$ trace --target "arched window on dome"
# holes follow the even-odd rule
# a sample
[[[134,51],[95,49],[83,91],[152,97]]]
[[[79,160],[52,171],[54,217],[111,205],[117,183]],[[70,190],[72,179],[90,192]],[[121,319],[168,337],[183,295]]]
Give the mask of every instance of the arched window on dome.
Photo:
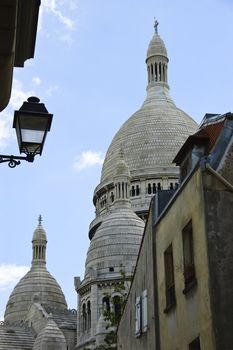
[[[148,187],[147,191],[149,195],[150,194],[152,193],[151,187],[151,184],[149,182]]]
[[[82,318],[81,322],[82,326],[82,332],[85,332],[87,329],[87,314],[86,309],[86,305],[85,302],[82,306]]]
[[[122,305],[121,300],[119,296],[114,296],[113,299],[113,308],[115,316],[116,321],[119,321],[121,317],[122,307]]]
[[[165,64],[163,64],[163,81],[166,81],[165,76]]]
[[[148,82],[149,84],[151,80],[150,77],[150,70],[149,66],[147,66],[148,78]]]
[[[155,79],[153,80],[158,81],[158,74],[157,63],[155,63]]]
[[[153,68],[153,64],[151,64],[151,74],[152,82],[154,79],[154,75]]]
[[[111,192],[110,197],[112,204],[114,201],[114,194],[115,193]]]
[[[157,185],[158,192],[159,191],[162,189],[160,181]]]
[[[134,197],[135,195],[135,188],[134,184],[131,188],[131,196]]]
[[[173,190],[174,188],[174,187],[173,183],[170,183],[170,190]]]
[[[163,80],[162,79],[162,74],[161,63],[159,63],[159,81]]]
[[[157,193],[156,192],[156,185],[157,184],[153,183],[153,194]]]
[[[91,327],[91,304],[90,299],[87,303],[87,329],[88,331]]]
[[[136,196],[140,195],[140,189],[139,185],[136,185]]]
[[[102,301],[103,309],[104,311],[108,311],[109,313],[110,309],[110,301],[109,297],[105,296]]]

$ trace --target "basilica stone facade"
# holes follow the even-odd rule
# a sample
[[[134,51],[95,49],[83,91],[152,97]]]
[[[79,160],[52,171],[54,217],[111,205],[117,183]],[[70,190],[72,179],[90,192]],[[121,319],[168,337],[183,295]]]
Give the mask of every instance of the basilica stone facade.
[[[48,271],[46,267],[46,254],[47,238],[46,233],[41,223],[42,219],[40,215],[38,225],[33,235],[32,242],[32,261],[31,268],[27,274],[23,277],[15,287],[9,298],[6,308],[3,322],[0,327],[0,350],[62,350],[73,349],[75,344],[76,320],[76,310],[67,310],[67,304],[61,288],[55,279]]]
[[[94,202],[96,209],[96,218],[91,222],[89,231],[90,245],[87,254],[84,281],[76,277],[75,282],[78,300],[77,344],[75,349],[94,349],[103,342],[107,331],[103,316],[103,310],[109,306],[114,313],[115,308],[114,299],[117,295],[114,286],[118,283],[122,283],[123,278],[120,270],[124,269],[124,282],[127,284],[133,274],[135,267],[144,227],[144,222],[147,218],[150,203],[154,194],[163,189],[173,189],[178,186],[179,178],[179,168],[172,163],[174,157],[189,135],[196,131],[197,125],[188,115],[177,107],[169,94],[168,75],[168,57],[166,48],[163,41],[159,35],[156,22],[154,35],[151,40],[147,51],[146,62],[148,78],[147,95],[140,109],[129,118],[115,135],[106,154],[102,170],[100,183],[94,191]],[[110,296],[106,301],[106,295]]]
[[[134,271],[151,200],[154,194],[164,190],[177,188],[179,180],[179,168],[171,162],[188,136],[196,131],[197,126],[193,119],[176,106],[169,94],[168,75],[168,57],[165,45],[158,33],[158,25],[156,21],[154,34],[149,44],[146,57],[146,63],[148,79],[147,96],[140,109],[125,122],[114,137],[107,151],[102,170],[100,184],[96,187],[93,198],[96,209],[96,216],[89,226],[90,245],[87,254],[84,279],[81,281],[79,277],[75,277],[75,287],[78,297],[77,313],[68,311],[64,296],[57,282],[47,271],[45,258],[47,238],[39,218],[39,224],[33,236],[33,257],[31,269],[15,287],[6,306],[5,323],[0,328],[0,350],[8,349],[53,350],[95,349],[99,345],[103,344],[107,330],[103,315],[103,310],[109,308],[116,311],[115,301],[118,296],[114,286],[123,283],[128,287]]]

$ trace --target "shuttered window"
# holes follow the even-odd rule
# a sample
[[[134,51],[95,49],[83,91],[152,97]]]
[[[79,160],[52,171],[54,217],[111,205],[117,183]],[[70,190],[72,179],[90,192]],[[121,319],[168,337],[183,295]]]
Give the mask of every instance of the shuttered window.
[[[142,332],[146,332],[148,328],[148,320],[147,303],[147,290],[144,290],[142,293],[142,303],[141,301],[142,305]]]
[[[135,332],[136,336],[140,336],[141,332],[141,298],[140,296],[136,298],[135,309]]]

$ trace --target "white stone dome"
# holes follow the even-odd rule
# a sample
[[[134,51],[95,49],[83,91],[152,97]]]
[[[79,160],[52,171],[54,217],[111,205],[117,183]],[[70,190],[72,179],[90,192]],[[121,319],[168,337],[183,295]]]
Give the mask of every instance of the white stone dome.
[[[101,182],[105,182],[111,180],[114,174],[115,165],[118,159],[121,147],[124,152],[124,158],[130,170],[131,176],[146,174],[155,173],[156,169],[169,166],[175,167],[172,162],[176,154],[189,135],[195,132],[197,128],[197,123],[184,112],[175,105],[168,93],[168,89],[163,86],[152,86],[148,91],[147,97],[141,108],[126,121],[115,135],[110,145],[106,154],[102,169]]]
[[[24,321],[30,306],[35,301],[36,301],[43,305],[46,310],[46,305],[49,309],[56,310],[67,310],[67,304],[61,288],[55,279],[46,269],[46,247],[47,239],[46,234],[41,224],[41,216],[40,216],[38,225],[33,235],[33,256],[31,269],[18,283],[15,287],[9,298],[6,308],[4,317],[5,321],[14,322],[20,322]]]
[[[95,278],[105,278],[108,276],[111,278],[115,276],[121,277],[119,272],[121,267],[127,267],[128,271],[128,275],[132,275],[134,269],[143,232],[144,226],[144,222],[135,214],[131,208],[124,207],[122,208],[118,208],[106,216],[92,239],[87,253],[86,264],[85,280],[91,278],[93,273]],[[113,271],[110,271],[112,267]]]
[[[148,47],[147,54],[147,58],[148,58],[155,55],[160,55],[166,57],[167,57],[167,51],[164,43],[160,36],[156,33],[151,40]]]

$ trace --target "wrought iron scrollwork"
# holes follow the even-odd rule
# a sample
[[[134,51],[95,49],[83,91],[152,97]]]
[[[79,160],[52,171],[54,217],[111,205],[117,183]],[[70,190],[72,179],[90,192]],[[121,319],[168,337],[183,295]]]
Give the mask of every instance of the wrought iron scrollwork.
[[[11,168],[15,168],[16,166],[21,164],[21,161],[19,160],[25,160],[29,162],[33,162],[34,160],[34,154],[28,154],[27,156],[23,157],[19,156],[15,156],[11,155],[12,156],[6,155],[0,155],[0,163],[8,162],[8,166]]]

